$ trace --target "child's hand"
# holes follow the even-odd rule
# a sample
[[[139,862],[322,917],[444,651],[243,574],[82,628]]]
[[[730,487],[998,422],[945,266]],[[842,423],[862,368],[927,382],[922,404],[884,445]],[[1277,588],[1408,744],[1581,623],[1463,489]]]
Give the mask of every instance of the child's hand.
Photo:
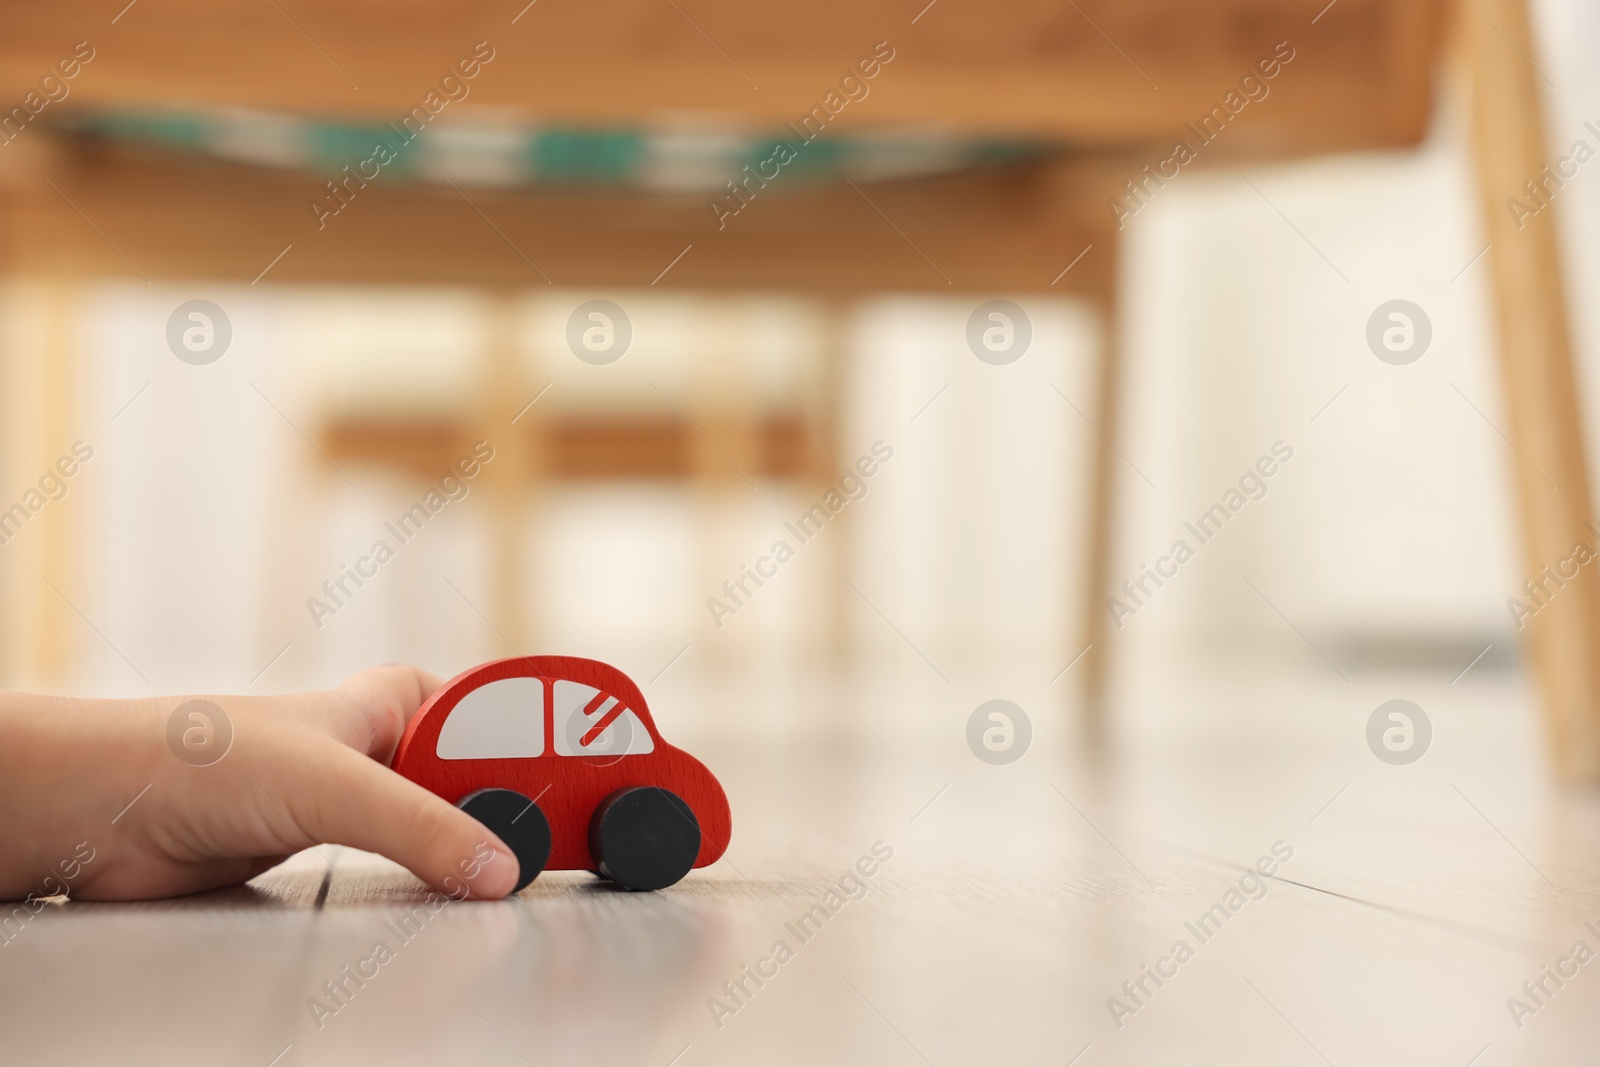
[[[183,714],[170,732],[169,721],[188,697],[126,700],[78,700],[0,692],[0,901],[65,892],[82,899],[138,899],[180,895],[244,882],[312,844],[335,843],[382,854],[404,865],[431,886],[454,897],[500,898],[518,879],[518,862],[507,847],[475,819],[387,768],[408,720],[440,681],[412,667],[389,666],[363,671],[334,691],[275,697],[207,697],[227,718],[215,724]],[[205,749],[231,727],[231,743],[220,758]]]

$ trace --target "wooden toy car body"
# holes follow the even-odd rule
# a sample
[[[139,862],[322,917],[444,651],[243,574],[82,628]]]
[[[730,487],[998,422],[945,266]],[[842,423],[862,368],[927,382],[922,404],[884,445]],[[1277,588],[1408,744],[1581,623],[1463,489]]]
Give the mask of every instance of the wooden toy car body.
[[[711,865],[724,853],[731,835],[731,814],[724,791],[710,771],[694,757],[663,740],[638,687],[618,669],[597,661],[561,655],[506,658],[472,668],[453,678],[427,700],[408,725],[393,759],[393,769],[452,803],[462,804],[482,790],[512,790],[535,803],[549,823],[549,857],[543,869],[601,871],[601,858],[591,854],[591,824],[604,802],[623,791],[645,786],[668,791],[686,803],[699,827],[699,848],[692,867]]]

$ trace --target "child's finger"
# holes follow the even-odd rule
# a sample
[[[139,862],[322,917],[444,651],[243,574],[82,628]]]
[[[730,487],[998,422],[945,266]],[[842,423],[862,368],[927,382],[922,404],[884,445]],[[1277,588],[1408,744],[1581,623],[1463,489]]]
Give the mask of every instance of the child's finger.
[[[364,755],[341,745],[327,745],[319,758],[307,760],[308,774],[295,794],[284,798],[305,833],[318,843],[335,843],[381,854],[405,866],[435,889],[454,897],[497,899],[512,891],[519,877],[519,862],[503,842],[471,816]]]
[[[429,696],[443,685],[443,680],[431,673],[410,665],[386,665],[361,671],[343,684],[340,689],[357,693],[368,708],[369,722],[372,730],[366,754],[388,766],[399,741],[412,717]]]
[[[348,679],[335,691],[307,695],[301,716],[340,742],[388,765],[408,723],[419,707],[443,682],[431,673],[409,665],[387,665],[361,671]]]

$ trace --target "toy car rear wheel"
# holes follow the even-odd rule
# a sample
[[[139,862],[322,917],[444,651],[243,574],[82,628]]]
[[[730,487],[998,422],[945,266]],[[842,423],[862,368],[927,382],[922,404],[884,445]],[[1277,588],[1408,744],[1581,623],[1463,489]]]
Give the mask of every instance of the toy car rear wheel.
[[[457,806],[475,818],[496,835],[513,851],[519,863],[519,878],[512,893],[521,891],[544,869],[551,851],[552,837],[548,819],[533,800],[514,790],[494,788],[475,791],[457,802]]]
[[[647,891],[664,888],[679,882],[692,868],[701,848],[700,824],[687,803],[671,791],[657,787],[631,787],[613,793],[597,807],[589,823],[589,845],[599,873],[626,889]]]

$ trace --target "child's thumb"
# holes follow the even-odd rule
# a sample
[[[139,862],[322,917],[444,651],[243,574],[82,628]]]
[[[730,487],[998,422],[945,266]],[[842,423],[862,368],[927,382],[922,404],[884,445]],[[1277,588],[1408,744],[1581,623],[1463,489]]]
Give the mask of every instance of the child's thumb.
[[[317,843],[334,843],[380,854],[403,865],[436,890],[455,898],[499,899],[510,893],[519,880],[519,862],[509,848],[481,823],[443,799],[362,754],[335,742],[322,747],[302,785],[303,796],[285,798],[301,829]]]

